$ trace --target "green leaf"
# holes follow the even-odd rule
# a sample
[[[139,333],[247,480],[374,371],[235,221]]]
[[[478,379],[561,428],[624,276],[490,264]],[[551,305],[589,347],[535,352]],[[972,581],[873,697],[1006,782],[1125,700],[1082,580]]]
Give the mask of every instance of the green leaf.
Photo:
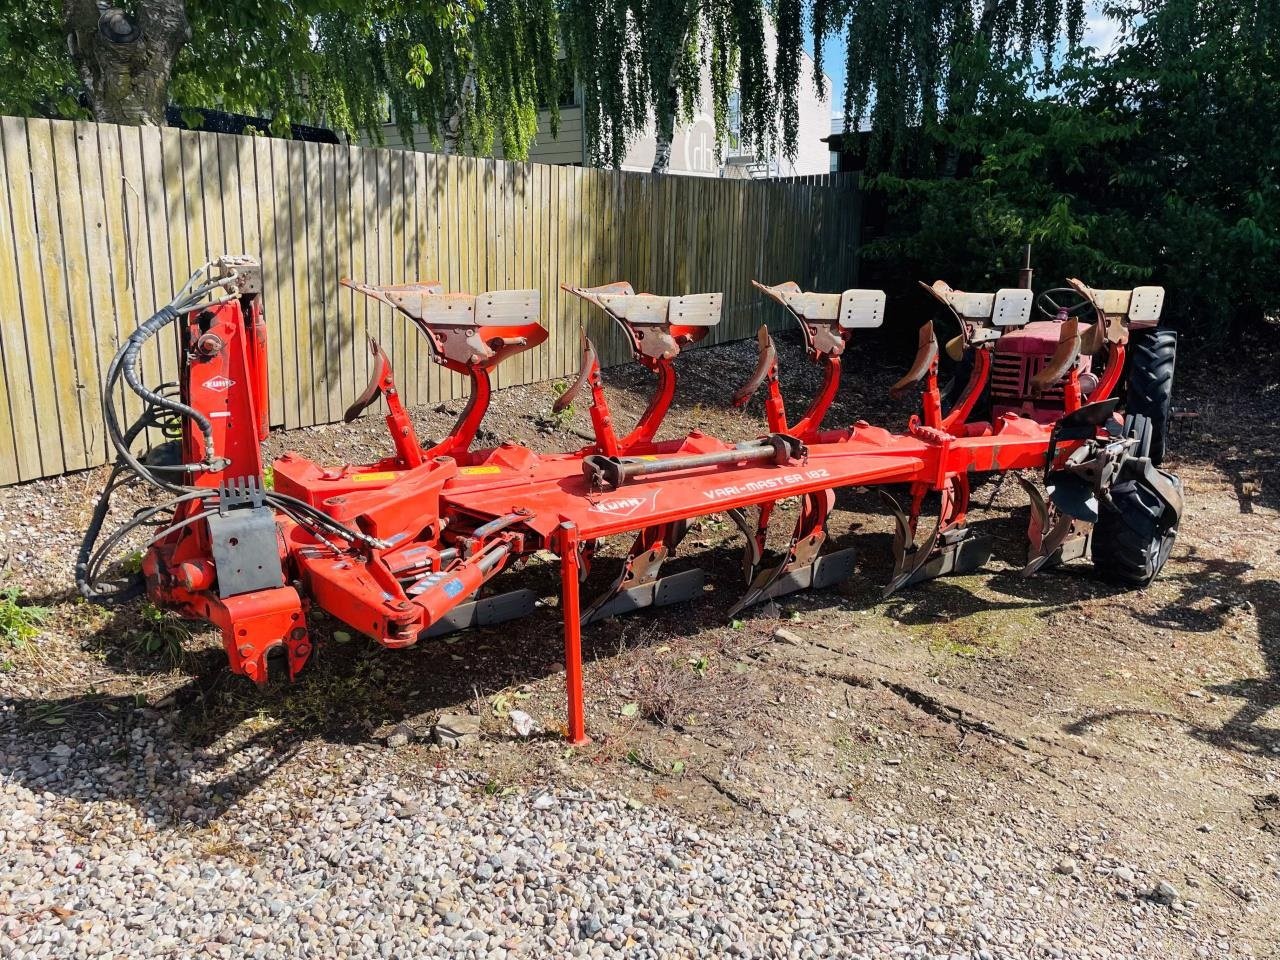
[[[639,704],[632,702],[623,705],[620,710],[621,715],[625,717],[633,717],[637,715],[639,710]]]

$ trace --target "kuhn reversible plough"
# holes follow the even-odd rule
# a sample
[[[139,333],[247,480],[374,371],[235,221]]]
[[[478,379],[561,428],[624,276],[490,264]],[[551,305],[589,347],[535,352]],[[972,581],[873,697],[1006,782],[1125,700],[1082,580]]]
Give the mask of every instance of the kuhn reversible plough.
[[[1164,293],[1156,287],[1100,292],[1079,282],[1036,299],[1027,287],[973,295],[937,283],[927,288],[959,327],[946,349],[958,364],[957,386],[944,390],[938,380],[939,345],[931,323],[923,326],[916,361],[895,392],[922,385],[923,409],[898,433],[862,422],[834,430],[822,426],[839,384],[841,356],[853,331],[881,325],[887,301],[880,291],[805,292],[792,283],[757,287],[798,321],[810,359],[824,367],[824,384],[802,417],[789,421],[778,385],[777,354],[767,329],[760,329],[758,368],[732,401],[741,406],[763,385],[769,434],[732,443],[695,431],[677,439],[656,439],[675,390],[674,358],[719,321],[721,294],[638,295],[628,283],[565,290],[597,306],[624,330],[636,358],[658,378],[654,396],[632,431],[620,435],[609,408],[594,347],[584,335],[581,370],[556,407],[587,391],[595,440],[581,450],[547,455],[510,442],[488,449],[471,449],[490,397],[489,373],[499,362],[546,341],[537,290],[447,294],[435,283],[382,286],[348,284],[405,314],[427,336],[435,361],[471,379],[471,398],[447,438],[424,446],[400,400],[387,357],[373,340],[374,377],[345,417],[349,421],[382,398],[394,453],[372,464],[328,466],[288,452],[274,462],[268,484],[260,445],[267,433],[267,330],[257,261],[227,256],[201,269],[182,293],[129,337],[110,366],[104,393],[109,432],[119,456],[80,553],[78,576],[83,593],[101,599],[147,592],[155,603],[220,627],[232,669],[260,683],[275,675],[295,677],[313,652],[306,611],[313,605],[388,647],[410,646],[427,637],[531,613],[537,597],[527,589],[491,594],[489,581],[542,550],[559,557],[570,740],[585,738],[579,631],[596,619],[694,598],[704,591],[702,571],[661,574],[694,517],[727,512],[744,535],[745,592],[733,610],[802,589],[834,584],[853,573],[852,550],[822,553],[837,488],[908,484],[912,495],[905,511],[886,496],[895,517],[894,571],[887,590],[985,564],[991,548],[965,524],[972,475],[1041,469],[1049,496],[1023,477],[1032,499],[1027,572],[1086,555],[1108,576],[1134,585],[1149,582],[1167,557],[1183,506],[1177,479],[1157,468],[1167,413],[1173,342],[1156,328]],[[582,609],[578,591],[601,539],[630,532],[636,538],[610,591]],[[178,325],[181,347],[181,382],[151,390],[140,381],[140,350],[169,325]],[[102,539],[113,491],[138,478],[169,497]],[[130,533],[150,525],[139,580],[109,589],[101,583]],[[799,497],[798,518],[779,556],[766,558],[766,532],[778,502]],[[1129,409],[1122,420],[1116,395],[1132,336],[1159,362],[1129,365]],[[144,402],[143,416],[125,430],[115,410],[122,383]],[[917,543],[917,522],[928,493],[940,493],[940,517]],[[150,427],[171,438],[144,453],[133,449]]]

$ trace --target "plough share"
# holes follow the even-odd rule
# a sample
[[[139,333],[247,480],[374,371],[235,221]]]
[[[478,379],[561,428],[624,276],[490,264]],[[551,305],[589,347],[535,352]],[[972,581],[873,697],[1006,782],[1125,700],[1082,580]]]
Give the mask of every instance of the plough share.
[[[839,487],[909,485],[906,510],[886,495],[895,522],[893,575],[884,592],[983,565],[992,551],[967,525],[971,476],[1010,471],[1042,471],[1045,489],[1020,476],[1032,499],[1026,574],[1090,554],[1103,574],[1133,585],[1148,583],[1167,558],[1183,507],[1177,479],[1158,467],[1167,409],[1117,411],[1127,341],[1156,331],[1163,290],[1097,291],[1078,281],[1036,299],[1027,285],[982,295],[957,291],[940,282],[926,288],[960,331],[944,348],[966,374],[957,390],[939,387],[940,345],[931,322],[922,327],[915,363],[893,391],[922,390],[922,409],[899,433],[863,422],[837,429],[822,425],[839,386],[842,355],[854,331],[882,325],[887,301],[881,291],[806,292],[793,283],[755,286],[799,324],[809,359],[823,368],[823,385],[801,417],[790,421],[779,389],[777,352],[766,327],[758,332],[758,366],[732,402],[741,407],[763,386],[768,434],[734,442],[696,432],[674,439],[656,439],[677,385],[673,360],[720,321],[721,294],[666,296],[638,293],[627,283],[563,288],[600,309],[625,332],[634,356],[657,377],[653,397],[633,429],[621,435],[609,408],[596,351],[584,334],[579,375],[555,404],[557,412],[585,393],[595,440],[579,450],[545,455],[514,443],[471,449],[490,398],[490,373],[500,362],[546,341],[537,290],[449,293],[436,283],[385,285],[343,282],[403,314],[425,334],[436,362],[471,379],[470,400],[446,438],[424,446],[399,396],[387,355],[370,339],[373,377],[345,416],[348,423],[382,399],[393,452],[372,464],[323,465],[289,452],[272,463],[269,484],[259,444],[267,436],[267,333],[259,263],[247,257],[225,257],[199,270],[185,289],[123,344],[109,371],[103,397],[118,458],[81,550],[77,577],[86,596],[106,600],[147,593],[155,603],[218,625],[232,669],[260,683],[300,673],[313,650],[306,614],[313,605],[387,647],[527,615],[538,598],[528,589],[492,594],[489,582],[543,550],[559,557],[570,740],[585,740],[581,627],[604,618],[693,599],[705,590],[702,570],[662,574],[694,518],[725,512],[744,535],[744,592],[732,612],[796,591],[838,584],[855,569],[852,549],[826,552],[827,524]],[[171,324],[180,329],[181,377],[177,387],[147,388],[140,377],[142,347]],[[601,540],[621,533],[636,537],[610,590],[584,607],[578,593]],[[112,493],[138,480],[164,498],[103,539]],[[151,525],[138,580],[108,585],[106,572],[129,532]],[[767,528],[781,499],[800,498],[796,523],[778,556],[767,557]],[[116,404],[124,388],[141,398],[144,413],[129,429],[121,428]],[[917,524],[928,493],[940,495],[940,516],[922,538]],[[134,449],[150,427],[169,439],[143,453]]]

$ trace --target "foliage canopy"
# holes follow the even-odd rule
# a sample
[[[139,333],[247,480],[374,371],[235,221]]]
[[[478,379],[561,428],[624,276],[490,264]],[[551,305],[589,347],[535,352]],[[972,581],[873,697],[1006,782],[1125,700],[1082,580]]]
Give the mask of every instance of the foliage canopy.
[[[1124,29],[1115,52],[1107,57],[1076,56],[1057,72],[1051,95],[1033,96],[1030,66],[1008,63],[971,114],[936,125],[925,138],[925,154],[910,171],[880,172],[867,180],[884,225],[864,250],[864,282],[905,290],[911,281],[947,270],[947,281],[979,289],[1006,284],[1015,276],[1025,242],[1033,242],[1040,277],[1080,276],[1097,285],[1161,284],[1169,288],[1168,314],[1195,336],[1219,346],[1250,324],[1280,311],[1280,127],[1280,7],[1252,0],[1153,0],[1140,8],[1124,8]],[[939,157],[960,157],[954,175],[938,175]]]
[[[823,39],[842,30],[847,36],[847,112],[854,126],[865,116],[901,152],[912,128],[971,111],[993,67],[1012,57],[1054,63],[1060,31],[1074,47],[1082,25],[1082,0],[615,0],[197,0],[121,0],[135,21],[160,5],[174,8],[191,32],[173,63],[167,86],[172,103],[269,116],[281,132],[292,122],[320,123],[352,136],[378,133],[388,113],[408,138],[416,127],[484,153],[499,139],[507,156],[523,157],[533,139],[539,106],[553,111],[567,76],[579,84],[590,153],[598,163],[617,164],[631,139],[653,121],[661,142],[678,118],[689,118],[705,94],[723,142],[734,97],[741,117],[736,133],[743,143],[795,156],[807,23],[820,61]],[[13,0],[0,11],[0,112],[57,116],[86,116],[83,79],[68,53],[64,23],[81,7],[91,27],[97,0]]]

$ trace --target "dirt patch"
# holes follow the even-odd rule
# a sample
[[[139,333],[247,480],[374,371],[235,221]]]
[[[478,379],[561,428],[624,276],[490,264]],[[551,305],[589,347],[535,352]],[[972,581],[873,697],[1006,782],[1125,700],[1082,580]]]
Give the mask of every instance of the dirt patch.
[[[227,674],[217,636],[202,627],[180,633],[143,604],[108,611],[71,598],[71,560],[104,470],[0,491],[0,585],[49,610],[34,640],[2,650],[6,723],[21,725],[35,744],[70,725],[116,724],[138,711],[157,711],[190,749],[225,757],[225,777],[210,786],[196,824],[217,844],[218,810],[249,803],[267,775],[288,775],[302,744],[380,741],[398,731],[408,742],[385,750],[386,763],[410,771],[424,765],[463,767],[491,792],[553,784],[604,789],[716,820],[772,818],[801,807],[833,822],[885,810],[965,836],[1007,830],[1036,839],[1046,884],[1103,883],[1122,901],[1164,880],[1179,896],[1158,922],[1194,941],[1268,956],[1280,935],[1277,818],[1280,772],[1280,501],[1276,412],[1280,377],[1270,371],[1220,385],[1182,373],[1171,463],[1187,489],[1188,509],[1174,554],[1161,578],[1146,591],[1120,591],[1092,579],[1087,564],[1025,580],[1017,576],[1027,509],[1014,482],[987,482],[975,490],[976,521],[997,545],[987,571],[926,584],[885,601],[891,527],[873,492],[840,491],[832,548],[857,547],[857,574],[834,591],[795,595],[732,621],[726,615],[742,586],[733,524],[715,516],[695,523],[671,569],[702,565],[715,587],[697,604],[597,624],[584,636],[590,746],[569,750],[559,736],[563,705],[555,568],[537,560],[509,577],[546,598],[528,620],[387,652],[315,616],[319,651],[301,683],[264,693]],[[695,351],[679,360],[680,387],[664,435],[701,429],[723,436],[751,436],[764,430],[760,401],[736,412],[724,400],[754,364],[752,343]],[[582,407],[559,419],[549,413],[554,390],[544,385],[497,392],[480,443],[514,439],[543,451],[576,447],[590,424]],[[893,374],[862,349],[852,350],[831,422],[902,423],[911,408],[884,399]],[[356,424],[274,434],[267,446],[331,461],[375,459],[389,449],[380,417],[370,414]],[[620,422],[638,417],[650,386],[643,370],[627,366],[605,374]],[[455,752],[429,743],[430,727],[441,712],[478,714],[486,733]],[[783,339],[780,352],[792,405],[813,394],[819,379],[795,342]],[[457,401],[412,412],[421,437],[440,436],[463,405]],[[604,544],[584,595],[605,589],[628,542]],[[182,804],[152,813],[172,827],[185,828],[192,816]],[[526,739],[512,730],[511,710],[528,712],[540,728]],[[247,766],[235,759],[246,743],[266,748]],[[1072,877],[1053,873],[1064,856],[1081,865]]]

